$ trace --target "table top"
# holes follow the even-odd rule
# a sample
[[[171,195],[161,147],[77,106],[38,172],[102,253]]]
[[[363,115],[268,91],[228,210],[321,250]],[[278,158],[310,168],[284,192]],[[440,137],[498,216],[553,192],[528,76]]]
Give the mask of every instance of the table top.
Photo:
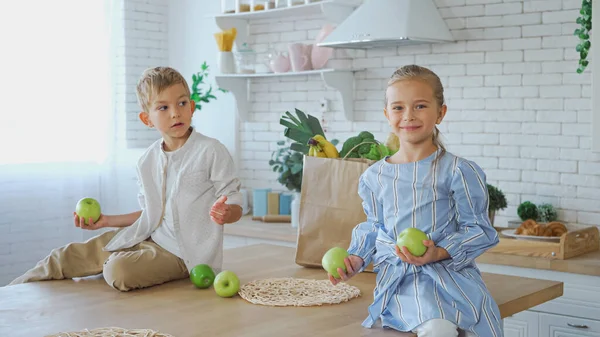
[[[64,332],[106,327],[117,327],[129,329],[151,329],[177,337],[208,336],[246,336],[250,337],[270,335],[279,336],[388,336],[407,337],[413,334],[404,334],[379,328],[366,329],[360,325],[367,315],[367,308],[373,300],[373,292],[376,274],[364,272],[354,277],[349,283],[361,289],[361,297],[342,304],[313,307],[272,307],[250,304],[237,295],[231,298],[219,298],[212,289],[197,289],[186,279],[167,283],[159,286],[123,293],[110,288],[100,275],[83,279],[39,282],[4,287],[0,287],[0,336],[43,336]],[[287,247],[262,244],[232,249],[224,251],[224,268],[236,272],[242,284],[257,279],[279,277],[290,277],[316,279],[326,279],[326,273],[321,269],[299,267],[294,262],[295,249]],[[561,296],[563,289],[563,282],[558,282],[484,273],[483,278],[500,308],[502,318]]]

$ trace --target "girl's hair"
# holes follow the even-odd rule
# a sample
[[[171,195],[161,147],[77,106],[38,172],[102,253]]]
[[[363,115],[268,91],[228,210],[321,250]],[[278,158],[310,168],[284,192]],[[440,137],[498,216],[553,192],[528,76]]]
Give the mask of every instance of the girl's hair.
[[[444,89],[440,79],[434,72],[427,68],[416,65],[407,65],[397,69],[394,73],[393,73],[388,82],[388,87],[400,81],[407,80],[419,80],[429,84],[433,90],[435,98],[439,108],[440,108],[445,104],[444,93]],[[434,166],[441,156],[445,155],[446,149],[440,138],[440,132],[436,125],[432,138],[434,145],[436,145],[440,151],[434,162]],[[387,92],[385,95],[385,104],[387,107]]]

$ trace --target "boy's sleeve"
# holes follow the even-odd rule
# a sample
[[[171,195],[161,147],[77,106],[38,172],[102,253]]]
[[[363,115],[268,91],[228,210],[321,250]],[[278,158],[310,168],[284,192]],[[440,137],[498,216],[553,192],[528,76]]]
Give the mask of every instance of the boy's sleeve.
[[[224,195],[227,196],[227,204],[236,204],[241,206],[243,204],[242,195],[239,190],[240,190],[241,183],[237,176],[233,160],[227,148],[221,142],[216,142],[213,153],[212,161],[210,165],[209,178],[213,184],[215,189],[216,199]]]
[[[485,174],[479,166],[467,160],[459,162],[454,171],[451,183],[452,196],[455,202],[458,225],[457,231],[440,240],[436,245],[446,250],[452,259],[444,261],[451,268],[457,271],[471,264],[474,260],[488,249],[496,245],[499,241],[497,232],[491,224],[488,213],[489,201]]]
[[[364,181],[363,175],[359,178],[358,193],[362,200],[363,209],[367,217],[366,221],[359,224],[353,229],[351,241],[348,251],[351,255],[356,255],[362,258],[364,262],[363,265],[358,272],[362,272],[371,262],[376,249],[375,244],[378,230],[384,225],[381,220],[382,211],[382,207],[377,201],[374,193],[369,188]]]
[[[138,193],[137,195],[138,199],[138,203],[140,207],[141,210],[144,211],[146,206],[145,202],[145,198],[144,191],[142,183],[140,168],[139,163],[136,168],[137,176]]]

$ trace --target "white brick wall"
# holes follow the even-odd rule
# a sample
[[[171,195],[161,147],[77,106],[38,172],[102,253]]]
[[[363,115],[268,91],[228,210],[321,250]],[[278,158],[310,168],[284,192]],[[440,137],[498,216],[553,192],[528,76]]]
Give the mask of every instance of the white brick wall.
[[[125,36],[124,55],[125,70],[124,85],[121,89],[125,103],[124,108],[126,115],[124,135],[127,148],[145,148],[157,139],[156,131],[147,128],[140,122],[138,116],[140,109],[136,99],[135,88],[138,80],[143,70],[149,67],[168,65],[168,0],[124,0],[124,32]]]
[[[299,78],[295,77],[255,81],[250,121],[242,125],[241,163],[244,185],[249,188],[268,187],[282,189],[267,163],[276,140],[284,138],[278,120],[283,113],[296,107],[325,120],[328,137],[342,140],[364,129],[374,132],[380,140],[385,140],[389,128],[381,112],[382,97],[386,79],[396,67],[416,62],[437,72],[445,85],[448,111],[442,130],[450,151],[475,161],[485,169],[489,182],[501,188],[507,196],[510,207],[496,216],[499,224],[515,218],[518,203],[528,200],[538,203],[551,202],[559,208],[562,219],[587,224],[600,225],[600,154],[590,151],[590,67],[584,75],[576,74],[577,54],[573,52],[578,40],[572,34],[581,1],[563,0],[522,1],[482,0],[435,0],[457,42],[443,45],[426,45],[357,51],[351,66],[368,69],[356,73],[356,121],[345,121],[338,100],[332,101],[333,111],[320,115],[317,102],[320,97],[336,98],[335,92],[325,89],[317,76]],[[324,21],[319,18],[287,18],[281,22],[270,21],[258,22],[251,26],[250,41],[257,50],[266,51],[270,46],[284,51],[289,42],[311,43]],[[337,50],[335,64],[344,64],[350,58]]]

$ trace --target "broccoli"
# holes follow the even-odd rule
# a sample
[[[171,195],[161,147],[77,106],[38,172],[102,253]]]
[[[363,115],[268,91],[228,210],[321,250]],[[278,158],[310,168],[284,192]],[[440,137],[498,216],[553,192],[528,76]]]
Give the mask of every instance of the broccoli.
[[[357,158],[362,157],[371,151],[372,142],[376,142],[373,134],[367,131],[362,131],[356,136],[348,138],[344,143],[342,149],[340,153],[340,157],[345,157],[349,152],[352,154],[356,154],[356,156],[347,156],[353,158]],[[363,144],[355,148],[358,145],[364,142],[368,142],[367,144]]]
[[[362,142],[361,138],[357,136],[355,136],[347,139],[344,143],[342,149],[340,153],[340,157],[345,157],[348,152],[352,150],[354,153],[358,149],[352,149],[356,146]]]
[[[373,134],[367,131],[363,131],[359,133],[358,137],[359,137],[364,141],[368,139],[374,140],[375,138]]]

